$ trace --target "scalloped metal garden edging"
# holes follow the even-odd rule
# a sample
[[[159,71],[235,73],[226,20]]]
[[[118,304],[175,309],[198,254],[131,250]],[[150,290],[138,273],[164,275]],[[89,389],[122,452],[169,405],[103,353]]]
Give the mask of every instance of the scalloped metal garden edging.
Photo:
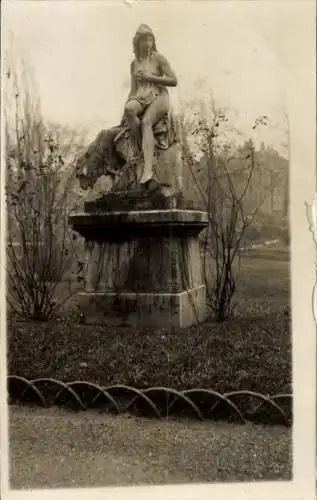
[[[166,387],[152,387],[142,390],[132,387],[118,384],[104,387],[92,382],[78,380],[66,383],[52,378],[40,378],[31,380],[11,374],[8,378],[8,388],[9,404],[13,402],[30,402],[40,404],[45,408],[55,405],[62,405],[73,410],[84,410],[97,408],[117,414],[122,414],[127,412],[143,416],[154,416],[159,419],[182,416],[199,418],[199,420],[210,419],[237,421],[243,424],[250,422],[273,424],[292,425],[292,394],[284,394],[268,395],[246,390],[235,391],[222,394],[213,390],[202,388],[197,388],[180,391]]]

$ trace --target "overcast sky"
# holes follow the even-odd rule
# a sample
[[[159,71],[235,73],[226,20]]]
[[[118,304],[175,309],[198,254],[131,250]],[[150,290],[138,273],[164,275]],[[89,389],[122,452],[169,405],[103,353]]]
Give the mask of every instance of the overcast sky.
[[[214,1],[195,2],[173,1],[137,1],[131,6],[120,1],[112,2],[49,0],[23,1],[11,0],[4,11],[6,27],[9,32],[13,33],[18,51],[32,66],[39,86],[43,113],[49,119],[68,125],[84,125],[94,134],[102,127],[115,125],[120,118],[129,83],[129,67],[132,56],[132,38],[140,23],[148,23],[155,32],[158,50],[168,58],[178,77],[179,86],[171,91],[173,105],[177,107],[181,98],[187,100],[198,96],[196,84],[198,78],[205,79],[205,89],[212,89],[219,106],[227,105],[236,110],[235,123],[247,136],[256,117],[263,114],[268,116],[275,128],[260,131],[262,140],[272,143],[278,150],[285,137],[282,116],[286,108],[285,81],[291,77],[292,59],[298,47],[298,37],[302,29],[300,12],[305,2],[261,1],[218,2]]]

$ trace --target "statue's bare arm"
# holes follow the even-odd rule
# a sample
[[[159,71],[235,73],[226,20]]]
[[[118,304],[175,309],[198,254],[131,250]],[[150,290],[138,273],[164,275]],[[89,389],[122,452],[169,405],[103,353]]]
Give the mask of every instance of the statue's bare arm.
[[[136,94],[136,82],[134,74],[134,61],[132,61],[130,67],[130,93],[129,91],[128,99],[132,96]]]
[[[169,62],[164,56],[160,55],[159,56],[159,60],[161,72],[163,76],[161,77],[163,81],[162,80],[161,84],[167,86],[173,86],[171,87],[177,86],[177,79],[176,75]]]

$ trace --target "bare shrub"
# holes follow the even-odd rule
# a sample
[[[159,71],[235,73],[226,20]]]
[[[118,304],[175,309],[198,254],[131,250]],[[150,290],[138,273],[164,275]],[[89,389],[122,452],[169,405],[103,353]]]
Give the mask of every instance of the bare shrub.
[[[35,87],[27,71],[20,72],[12,65],[7,74],[6,115],[6,175],[7,239],[7,266],[8,304],[12,312],[27,319],[40,320],[47,320],[59,306],[73,294],[74,289],[60,300],[57,295],[57,287],[68,275],[78,254],[79,244],[77,237],[68,226],[68,217],[77,207],[79,198],[74,195],[76,148],[80,151],[82,138],[75,132],[67,136],[65,132],[58,137],[59,127],[45,124],[40,112],[40,104]],[[81,278],[80,272],[77,277],[80,282]],[[82,268],[80,260],[78,266]]]
[[[236,289],[236,275],[234,271],[234,262],[239,256],[240,243],[246,230],[252,222],[260,204],[253,206],[249,201],[249,194],[252,187],[252,179],[257,166],[255,159],[255,152],[252,140],[246,141],[243,147],[237,147],[234,141],[234,132],[230,127],[225,110],[217,108],[212,97],[209,104],[199,102],[196,112],[181,116],[181,137],[184,165],[191,182],[194,186],[195,196],[209,216],[209,225],[202,235],[203,274],[207,288],[207,294],[209,305],[217,321],[224,321],[232,311],[232,299]],[[265,125],[267,117],[260,117],[254,126]]]

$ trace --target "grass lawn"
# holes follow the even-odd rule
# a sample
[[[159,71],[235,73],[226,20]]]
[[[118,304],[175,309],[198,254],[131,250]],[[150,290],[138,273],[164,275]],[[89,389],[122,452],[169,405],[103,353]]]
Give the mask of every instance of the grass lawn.
[[[289,260],[290,256],[290,249],[280,246],[282,247],[271,247],[251,249],[246,252],[245,251],[245,255],[248,259],[253,258],[257,260],[261,259],[270,260],[278,260],[282,261]]]
[[[235,299],[235,317],[221,324],[209,321],[197,326],[175,331],[159,329],[138,329],[131,327],[118,327],[90,326],[60,322],[34,323],[12,322],[8,328],[8,373],[28,378],[51,377],[64,381],[85,380],[103,385],[125,384],[140,388],[151,386],[167,386],[177,389],[186,389],[196,387],[213,389],[221,392],[246,389],[268,394],[291,392],[291,359],[289,263],[284,260],[241,258],[241,267]]]

